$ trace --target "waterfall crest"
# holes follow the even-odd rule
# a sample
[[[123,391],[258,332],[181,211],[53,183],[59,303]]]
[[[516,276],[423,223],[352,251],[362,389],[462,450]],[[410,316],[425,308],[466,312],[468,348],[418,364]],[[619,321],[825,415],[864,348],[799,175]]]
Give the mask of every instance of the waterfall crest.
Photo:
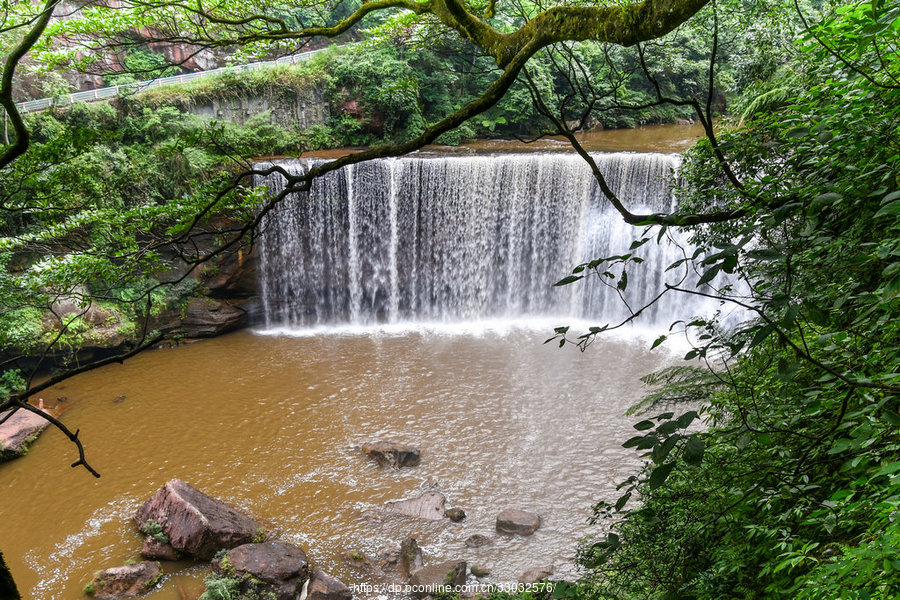
[[[494,156],[385,159],[347,167],[316,180],[308,193],[292,195],[264,218],[260,247],[262,296],[267,327],[299,328],[324,325],[462,321],[540,317],[587,318],[599,324],[616,322],[628,316],[629,309],[614,289],[595,280],[564,287],[552,287],[577,264],[599,257],[625,253],[642,230],[625,224],[603,196],[584,160],[573,154],[511,154]],[[619,153],[594,156],[611,187],[632,211],[666,212],[672,209],[672,183],[680,159],[675,155]],[[641,247],[642,269],[633,273],[624,299],[635,310],[664,288],[666,266],[683,255],[676,246],[651,242]],[[664,298],[642,316],[644,324],[657,324],[673,315],[674,299]],[[277,195],[284,187],[284,178],[277,175],[255,181]],[[291,173],[301,173],[309,166],[308,160],[279,161]]]

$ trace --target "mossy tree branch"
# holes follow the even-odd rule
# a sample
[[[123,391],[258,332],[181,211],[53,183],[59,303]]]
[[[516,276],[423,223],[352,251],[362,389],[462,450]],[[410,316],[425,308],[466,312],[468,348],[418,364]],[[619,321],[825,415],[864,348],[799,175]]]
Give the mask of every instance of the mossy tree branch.
[[[13,79],[17,66],[22,59],[40,39],[44,32],[59,0],[47,0],[39,16],[20,42],[7,56],[0,79],[0,104],[6,112],[16,134],[16,142],[6,149],[0,157],[0,169],[4,168],[27,151],[30,143],[30,134],[13,100]]]

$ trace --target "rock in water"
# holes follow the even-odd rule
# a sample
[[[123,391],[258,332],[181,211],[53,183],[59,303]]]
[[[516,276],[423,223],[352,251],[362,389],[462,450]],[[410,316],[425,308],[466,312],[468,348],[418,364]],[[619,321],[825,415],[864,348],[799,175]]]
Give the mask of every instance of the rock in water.
[[[416,498],[386,503],[385,508],[390,512],[423,519],[432,520],[440,520],[445,518],[445,505],[446,499],[444,495],[435,491],[428,491]]]
[[[464,510],[460,508],[450,508],[445,511],[445,516],[451,520],[451,521],[456,523],[460,522],[466,518],[466,514]]]
[[[40,415],[24,409],[19,409],[0,426],[0,462],[21,456],[26,452],[30,443],[51,424]],[[0,422],[9,415],[10,411],[4,411],[0,416]]]
[[[276,540],[267,542],[245,544],[229,550],[224,557],[214,562],[213,566],[216,572],[228,577],[240,580],[241,593],[249,597],[271,598],[275,600],[294,600],[309,575],[309,565],[307,557],[303,550],[286,542]]]
[[[478,548],[491,545],[493,544],[493,540],[489,537],[481,534],[474,534],[465,540],[465,546],[472,548]]]
[[[554,572],[554,568],[551,564],[550,566],[539,567],[530,569],[522,574],[519,578],[519,583],[526,583],[524,584],[535,583],[550,578]]]
[[[348,586],[338,579],[328,574],[320,569],[315,569],[309,583],[306,600],[351,600],[352,594]]]
[[[468,564],[464,561],[450,561],[420,568],[412,573],[409,581],[413,587],[412,594],[423,599],[426,595],[436,597],[447,594],[453,594],[453,587],[465,585]]]
[[[168,482],[136,512],[135,520],[140,528],[146,532],[150,520],[157,524],[174,549],[189,556],[203,560],[210,560],[219,550],[233,548],[253,541],[262,529],[256,521],[224,503],[208,496],[178,478]]]
[[[147,561],[139,563],[106,569],[98,573],[86,589],[96,600],[118,600],[128,598],[134,598],[145,593],[154,586],[163,574],[158,563]]]
[[[490,575],[491,571],[487,568],[473,565],[470,569],[471,574],[476,577],[481,578]]]
[[[400,549],[400,569],[404,576],[408,578],[413,572],[423,567],[424,563],[423,559],[422,552],[415,538],[406,538],[401,542]]]
[[[498,515],[496,523],[496,531],[503,533],[516,534],[524,536],[531,535],[540,527],[541,521],[539,515],[532,513],[516,509],[506,509]]]
[[[397,468],[417,466],[420,462],[420,450],[416,448],[394,442],[385,441],[364,444],[361,449],[365,454],[374,459],[380,464]]]
[[[150,560],[163,560],[174,561],[180,558],[179,552],[168,543],[158,539],[151,535],[145,538],[142,548],[140,552],[141,556]]]

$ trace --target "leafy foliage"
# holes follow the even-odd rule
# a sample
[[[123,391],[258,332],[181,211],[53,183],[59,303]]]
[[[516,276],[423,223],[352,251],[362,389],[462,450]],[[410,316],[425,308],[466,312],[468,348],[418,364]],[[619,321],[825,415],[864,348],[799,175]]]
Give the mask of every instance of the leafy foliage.
[[[641,408],[655,409],[660,401],[687,399],[695,409],[679,416],[670,411],[636,423],[638,434],[624,444],[643,451],[648,466],[622,484],[623,496],[595,507],[597,520],[614,519],[610,535],[585,544],[580,555],[597,586],[618,598],[896,598],[900,592],[900,564],[897,560],[897,508],[900,497],[900,415],[900,245],[900,86],[895,85],[900,17],[896,5],[868,1],[842,10],[808,31],[802,54],[792,64],[800,82],[778,114],[747,108],[747,125],[720,136],[719,144],[698,144],[683,170],[682,206],[688,211],[713,204],[740,210],[742,218],[695,229],[693,241],[699,249],[690,264],[715,291],[684,289],[683,293],[704,293],[743,307],[750,318],[731,331],[703,321],[687,324],[698,344],[686,358],[707,363],[705,376],[687,366],[669,370],[648,380],[663,385]],[[707,430],[691,432],[684,426],[701,417]],[[728,160],[740,186],[724,172],[719,153]],[[714,276],[730,274],[726,283]]]

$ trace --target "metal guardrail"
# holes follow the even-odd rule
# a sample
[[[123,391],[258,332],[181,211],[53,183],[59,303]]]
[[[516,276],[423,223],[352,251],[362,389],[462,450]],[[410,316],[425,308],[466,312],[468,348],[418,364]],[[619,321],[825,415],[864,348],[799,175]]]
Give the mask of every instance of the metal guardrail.
[[[91,102],[103,100],[115,97],[120,94],[140,92],[151,88],[169,85],[186,83],[211,76],[229,73],[238,73],[258,70],[279,65],[294,64],[308,60],[314,55],[327,49],[324,48],[283,57],[272,61],[264,61],[191,73],[183,74],[151,80],[85,91],[49,98],[44,98],[17,103],[16,106],[21,113],[33,112],[47,109],[53,106],[64,106],[79,102]]]

